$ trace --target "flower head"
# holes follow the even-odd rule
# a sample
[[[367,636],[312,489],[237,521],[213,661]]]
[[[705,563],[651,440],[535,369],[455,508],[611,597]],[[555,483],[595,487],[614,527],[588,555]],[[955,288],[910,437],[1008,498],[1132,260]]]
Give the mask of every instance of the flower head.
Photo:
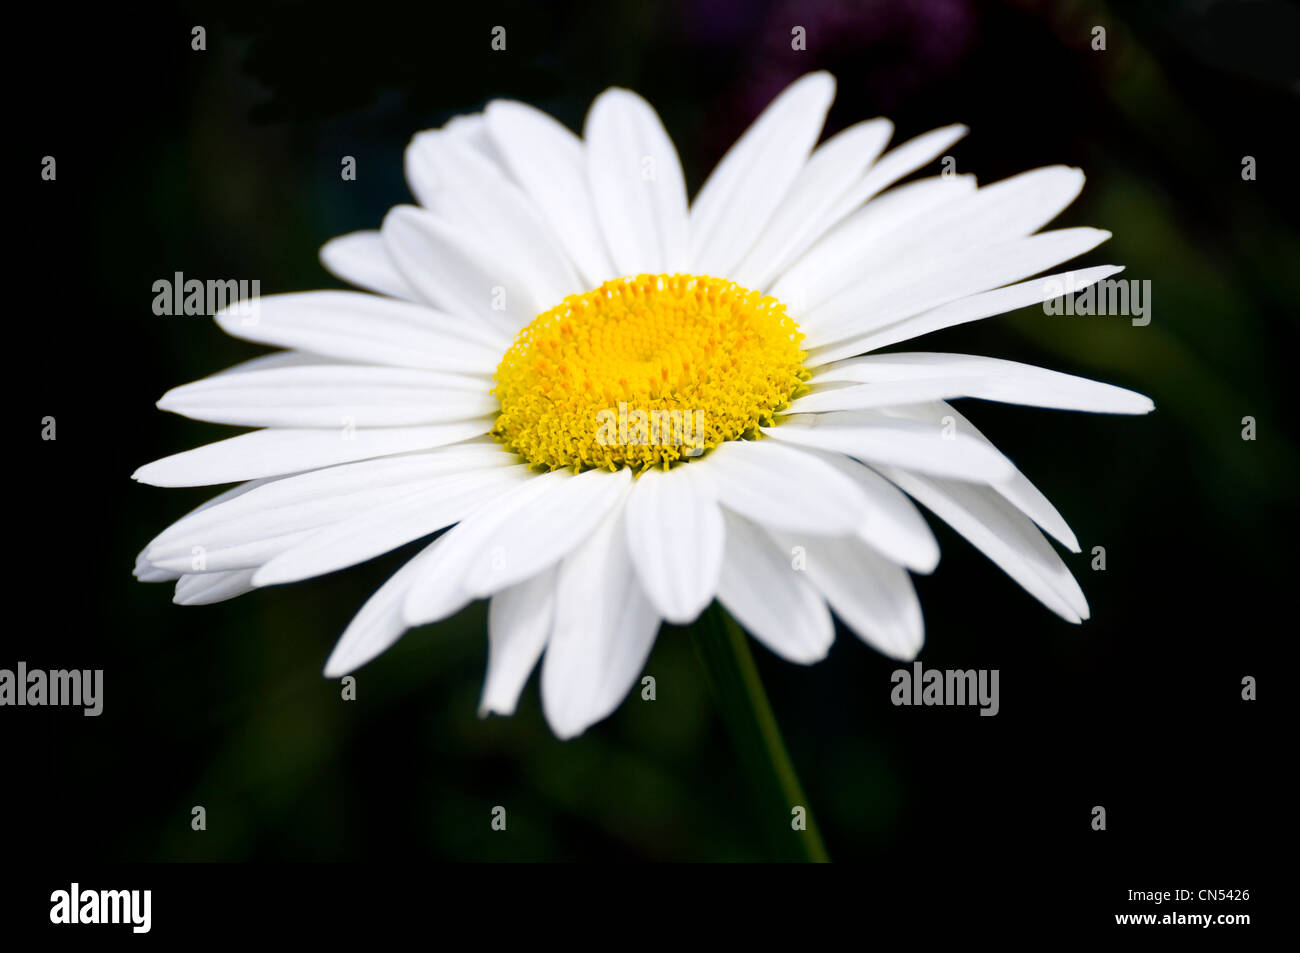
[[[592,104],[582,139],[531,106],[504,101],[415,137],[406,153],[407,176],[420,205],[394,208],[380,230],[339,237],[322,248],[322,262],[339,277],[372,293],[325,291],[261,298],[256,321],[230,308],[216,319],[230,334],[287,349],[168,392],[158,406],[198,419],[261,429],[148,464],[135,478],[160,486],[240,484],[166,529],[141,554],[136,574],[145,581],[176,580],[177,603],[206,603],[344,568],[445,529],[363,605],[327,661],[326,676],[342,676],[379,655],[411,627],[447,618],[475,599],[489,599],[489,661],[481,709],[509,715],[539,658],[543,707],[556,735],[573,737],[615,709],[640,673],[662,620],[689,623],[715,598],[772,652],[797,663],[822,659],[834,638],[832,616],[887,656],[910,660],[923,644],[922,614],[908,573],[934,570],[939,549],[913,499],[952,525],[1051,610],[1073,623],[1089,615],[1081,590],[1041,530],[1076,552],[1078,542],[1050,502],[947,401],[963,397],[1095,412],[1147,413],[1152,402],[1131,391],[1009,361],[960,354],[870,352],[946,327],[1038,303],[1117,273],[1110,265],[1033,278],[1109,237],[1090,227],[1040,232],[1082,189],[1079,170],[1050,166],[979,189],[970,175],[945,175],[894,185],[947,150],[966,130],[948,126],[884,151],[893,127],[882,118],[856,124],[814,148],[835,88],[830,75],[814,72],[786,88],[734,145],[689,206],[676,153],[652,106],[631,92],[612,88]]]

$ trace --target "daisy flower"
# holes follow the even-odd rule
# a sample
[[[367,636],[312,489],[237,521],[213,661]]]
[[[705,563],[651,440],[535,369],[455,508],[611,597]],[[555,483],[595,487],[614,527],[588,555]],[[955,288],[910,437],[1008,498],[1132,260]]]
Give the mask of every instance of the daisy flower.
[[[806,75],[780,93],[733,146],[689,205],[677,153],[653,107],[630,90],[608,89],[591,104],[581,138],[536,108],[506,100],[413,137],[404,161],[416,205],[392,208],[379,229],[341,236],[321,248],[323,265],[360,291],[319,291],[261,297],[255,316],[230,307],[215,319],[228,334],[284,349],[166,393],[157,406],[194,419],[260,429],[149,463],[134,478],[161,487],[239,484],[173,524],[144,548],[135,573],[144,581],[176,580],[175,602],[197,605],[332,572],[440,532],[361,607],[325,664],[327,678],[351,673],[393,645],[409,628],[445,619],[476,599],[488,599],[488,663],[480,710],[509,715],[538,660],[543,711],[555,735],[570,739],[613,712],[640,675],[661,622],[689,623],[716,599],[757,640],[785,660],[806,664],[824,658],[834,638],[833,617],[887,657],[912,660],[923,643],[922,614],[909,574],[934,571],[939,548],[914,500],[956,529],[1051,611],[1074,624],[1089,616],[1084,594],[1044,534],[1077,553],[1078,541],[1050,502],[948,400],[964,397],[1087,412],[1148,413],[1152,401],[1128,390],[1006,360],[931,352],[872,353],[929,332],[1032,305],[1116,274],[1113,265],[1042,274],[1096,247],[1109,233],[1088,227],[1040,231],[1078,195],[1085,177],[1077,168],[1045,167],[979,189],[971,175],[944,175],[894,184],[939,157],[968,130],[954,124],[887,149],[893,125],[883,118],[857,123],[818,145],[835,80],[823,72]]]

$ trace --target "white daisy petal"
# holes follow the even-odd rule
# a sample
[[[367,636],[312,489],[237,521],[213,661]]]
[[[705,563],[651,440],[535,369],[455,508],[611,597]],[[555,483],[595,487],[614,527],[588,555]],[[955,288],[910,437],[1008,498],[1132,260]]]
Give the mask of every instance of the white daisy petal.
[[[490,394],[486,379],[430,371],[351,365],[286,367],[208,378],[170,390],[158,402],[158,408],[198,420],[252,427],[316,427],[336,429],[417,425],[468,420],[497,411],[499,404]]]
[[[871,256],[879,253],[904,226],[975,191],[975,176],[937,176],[908,183],[884,194],[822,234],[813,246],[784,269],[772,286],[772,293],[797,314],[809,311],[852,284],[871,263]]]
[[[963,377],[904,380],[872,385],[858,385],[834,381],[810,382],[810,392],[792,401],[783,413],[797,415],[841,411],[855,411],[876,410],[913,403],[965,396],[976,396],[971,392],[979,389],[980,380]]]
[[[178,572],[159,569],[151,564],[145,556],[145,552],[143,549],[137,556],[134,568],[132,573],[138,581],[147,583],[170,582],[178,580],[182,574]]]
[[[623,275],[685,272],[689,253],[685,186],[677,153],[656,112],[643,98],[627,90],[614,88],[602,93],[592,104],[585,123],[589,185],[600,225],[616,269]]]
[[[1065,288],[1080,290],[1123,270],[1122,266],[1104,265],[1051,275],[966,297],[851,338],[832,344],[809,348],[805,366],[812,368],[911,339],[933,331],[1009,312],[1060,296]]]
[[[398,270],[389,256],[381,234],[377,229],[355,232],[331,239],[320,248],[319,257],[324,267],[334,275],[352,285],[385,295],[410,301],[418,300],[418,295]]]
[[[455,134],[478,151],[499,169],[504,176],[510,178],[510,170],[504,156],[491,135],[485,112],[478,112],[453,117],[442,128],[443,132]]]
[[[868,504],[868,514],[856,535],[890,560],[917,572],[928,574],[936,568],[940,557],[939,547],[927,523],[910,499],[895,486],[866,465],[841,454],[807,448],[806,452],[816,456],[853,480],[862,492]]]
[[[246,373],[250,371],[266,370],[283,367],[326,366],[342,366],[355,365],[352,361],[337,359],[295,350],[287,350],[265,354],[243,361],[214,373],[211,377]]]
[[[593,287],[618,276],[605,245],[588,185],[585,148],[580,138],[545,113],[522,103],[497,100],[487,106],[486,114],[488,127],[512,172],[537,206],[589,285]]]
[[[511,456],[483,445],[471,453],[467,449],[449,453],[438,451],[352,463],[267,482],[194,511],[162,532],[145,551],[146,558],[156,566],[190,573],[197,557],[207,572],[257,567],[326,526],[423,489],[440,478],[512,463]]]
[[[429,160],[424,131],[413,136],[404,153],[404,168],[407,182],[412,194],[421,206],[427,207],[441,187],[434,163]]]
[[[242,569],[223,572],[200,573],[182,575],[177,582],[173,601],[179,605],[202,605],[213,604],[232,599],[251,591],[255,588],[251,583],[252,569]]]
[[[722,514],[708,484],[698,477],[696,469],[689,462],[668,471],[650,469],[640,475],[628,496],[626,520],[629,550],[642,587],[663,618],[678,625],[692,621],[712,600],[716,590],[724,549],[724,527]]]
[[[1041,492],[1017,469],[1012,466],[1012,475],[993,483],[993,489],[1052,536],[1073,552],[1079,552],[1080,548],[1075,535],[1059,512]],[[1002,453],[968,419],[949,404],[940,401],[894,408],[887,412],[891,415],[923,422],[935,427],[944,426],[947,417],[956,431],[984,444],[991,452]]]
[[[557,303],[535,293],[525,275],[478,237],[452,225],[427,210],[399,205],[387,214],[381,230],[390,256],[424,301],[444,311],[464,317],[467,322],[477,318],[481,326],[494,331],[505,349],[517,331],[545,308]]]
[[[915,220],[956,202],[975,191],[975,177],[971,175],[935,176],[900,186],[872,201],[828,231],[805,253],[788,266],[772,286],[772,294],[787,304],[792,313],[805,314],[852,284],[864,274],[863,263],[882,247],[888,247],[894,236]]]
[[[364,510],[330,525],[272,559],[258,570],[254,579],[255,585],[264,586],[294,582],[332,572],[362,562],[456,523],[495,498],[507,487],[517,485],[530,477],[527,464],[472,470],[431,478],[426,486],[400,498]]]
[[[592,469],[576,475],[564,469],[536,476],[501,494],[492,506],[483,508],[445,534],[436,563],[408,595],[404,610],[411,624],[421,624],[444,617],[468,599],[488,597],[559,561],[583,541],[609,510],[620,506],[631,483],[631,472],[625,468],[613,473]]]
[[[955,479],[993,482],[1010,477],[1015,470],[1004,456],[968,435],[944,426],[889,416],[879,411],[844,411],[828,413],[789,415],[774,427],[762,428],[764,433],[782,442],[838,452],[869,462],[889,463]]]
[[[411,587],[433,559],[445,536],[432,543],[409,561],[383,584],[360,609],[340,638],[327,661],[323,673],[326,678],[339,678],[354,671],[384,652],[399,640],[409,627],[403,615],[402,605]]]
[[[690,211],[691,265],[699,273],[717,275],[728,274],[748,252],[796,180],[818,138],[835,92],[835,81],[828,72],[814,72],[800,78],[780,93],[725,155],[698,193]]]
[[[492,250],[497,260],[509,263],[542,303],[556,304],[567,295],[585,290],[569,260],[542,216],[523,190],[503,174],[502,168],[459,136],[433,130],[416,137],[426,161],[434,168],[438,189],[420,201],[434,215],[455,228],[458,233],[473,237],[484,247]]]
[[[824,600],[798,565],[798,553],[784,553],[774,540],[752,523],[732,513],[726,512],[726,551],[718,586],[718,599],[744,629],[779,656],[791,662],[809,664],[825,657],[834,639],[834,626]]]
[[[992,488],[928,477],[891,467],[880,467],[883,474],[953,527],[1031,594],[1067,622],[1078,623],[1089,616],[1087,602],[1078,584],[1060,557],[1033,523]]]
[[[214,315],[216,322],[231,336],[360,363],[472,374],[491,374],[501,359],[501,336],[478,325],[419,305],[367,294],[341,291],[320,291],[260,297],[254,322],[236,306]]]
[[[884,119],[875,119],[851,126],[825,142],[814,151],[756,242],[732,273],[732,278],[744,287],[763,288],[788,264],[796,259],[821,236],[818,228],[828,212],[876,159],[892,134],[893,124]]]
[[[1084,227],[1058,230],[932,257],[925,256],[853,284],[801,318],[801,324],[813,346],[854,337],[937,306],[1028,277],[1087,252],[1110,237],[1109,231]]]
[[[804,538],[787,533],[773,534],[787,550],[797,545],[804,547],[807,575],[838,617],[865,642],[889,657],[904,660],[914,659],[924,641],[924,627],[919,604],[908,573],[857,538]]]
[[[1077,538],[1064,518],[1046,496],[1018,469],[1011,478],[994,485],[993,489],[1022,513],[1028,517],[1044,531],[1074,553],[1081,552]],[[971,428],[976,435],[980,435]]]
[[[541,692],[544,713],[555,735],[563,740],[578,736],[617,707],[642,672],[661,622],[640,586],[627,549],[623,509],[611,510],[585,542],[560,565],[556,593],[555,622],[542,665]]]
[[[826,366],[813,375],[813,382],[850,382],[859,385],[817,392],[792,402],[791,412],[814,412],[884,406],[874,394],[878,391],[891,394],[896,387],[914,384],[923,385],[919,393],[893,403],[941,400],[963,396],[1023,405],[1102,413],[1141,414],[1155,409],[1152,401],[1143,395],[1116,386],[1016,362],[970,355],[926,352],[909,352],[861,357]]]
[[[480,717],[492,712],[502,715],[513,714],[526,681],[541,657],[554,625],[557,570],[552,566],[523,582],[499,592],[490,601],[488,617],[489,659],[479,709]]]
[[[812,534],[853,534],[868,516],[868,503],[854,482],[823,461],[795,447],[771,440],[728,442],[717,447],[700,461],[706,466],[701,475],[712,482],[716,498],[724,507],[766,527],[805,531]]]
[[[921,253],[932,255],[1030,235],[1050,222],[1078,196],[1084,184],[1084,175],[1080,169],[1063,166],[1052,166],[1034,170],[985,186],[912,221],[892,237],[887,246],[878,249],[864,264],[870,270],[880,270]]]
[[[917,170],[942,154],[947,148],[970,132],[965,125],[955,124],[936,129],[918,136],[896,147],[883,155],[826,217],[821,228],[825,231],[858,209],[862,204],[907,175]]]
[[[515,515],[504,528],[488,537],[483,551],[467,559],[463,585],[475,596],[485,597],[519,581],[562,558],[590,534],[606,512],[622,505],[632,482],[630,471],[624,469],[612,473],[600,470],[585,471],[560,484],[531,511]],[[498,546],[502,565],[494,565]]]
[[[900,264],[1028,235],[1049,222],[1076,197],[1084,181],[1080,170],[1059,166],[1039,169],[975,190],[972,176],[941,176],[903,186],[874,200],[834,230],[779,281],[775,292],[789,303],[797,303],[802,311],[809,311],[856,280],[890,272]]]
[[[152,541],[137,555],[134,573],[141,582],[154,582],[175,581],[191,570],[192,566],[177,570],[160,569],[152,564],[148,558],[149,549],[172,529],[170,529]],[[259,479],[250,481],[231,488],[206,501],[185,515],[181,520],[186,520],[200,513],[237,498],[272,481]]]
[[[813,255],[783,278],[780,287],[807,313],[857,279],[859,285],[920,259],[937,260],[942,256],[1027,236],[1048,223],[1076,198],[1085,180],[1082,171],[1060,165],[1034,170],[973,191],[956,176],[930,180],[923,191],[917,189],[922,183],[894,191],[905,195],[909,189],[917,192],[916,200],[889,202],[892,193],[869,205],[834,232]],[[923,201],[925,214],[916,214],[911,210]]]
[[[237,539],[219,538],[186,546],[176,541],[159,545],[150,551],[149,559],[156,567],[169,569],[178,573],[197,572],[226,572],[234,570],[254,569],[285,550],[308,540],[320,524],[311,525],[299,530],[277,535],[256,532],[246,524],[238,524],[236,529],[244,535]]]
[[[439,193],[452,186],[446,177],[446,168],[449,162],[445,145],[450,139],[471,146],[479,156],[488,160],[502,178],[508,175],[506,165],[489,134],[484,114],[478,113],[454,117],[440,129],[428,130],[415,134],[406,149],[403,157],[405,174],[412,193],[421,204],[428,207]]]
[[[486,434],[494,424],[491,416],[457,422],[412,427],[313,429],[274,428],[247,433],[166,457],[138,468],[131,478],[153,486],[173,487],[212,485],[306,471],[364,459],[441,447]]]
[[[178,572],[158,569],[146,562],[138,567],[134,574],[138,581],[148,583],[171,582],[178,580],[182,574]]]
[[[236,486],[232,487],[209,499],[184,515],[185,519],[240,497],[245,494],[276,481],[269,479],[254,479]],[[143,551],[139,558],[145,557]]]

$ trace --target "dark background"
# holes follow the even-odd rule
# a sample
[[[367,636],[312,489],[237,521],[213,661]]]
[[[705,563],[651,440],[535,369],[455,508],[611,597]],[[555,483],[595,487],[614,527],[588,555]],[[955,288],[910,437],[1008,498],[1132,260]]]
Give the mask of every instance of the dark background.
[[[1168,871],[1200,871],[1186,886],[1255,887],[1293,786],[1281,773],[1280,705],[1291,687],[1281,651],[1293,640],[1296,423],[1290,406],[1300,282],[1296,195],[1296,8],[1266,3],[1111,5],[1087,2],[713,3],[686,4],[310,4],[214,3],[76,14],[47,3],[10,10],[13,54],[27,64],[9,85],[11,190],[7,405],[15,409],[9,618],[0,667],[105,669],[105,714],[46,708],[0,710],[6,850],[14,857],[92,861],[365,860],[759,860],[786,856],[772,833],[789,825],[751,798],[687,632],[664,629],[646,668],[659,682],[656,703],[635,696],[576,742],[557,742],[542,720],[534,677],[513,719],[475,717],[486,655],[484,606],[415,632],[358,674],[358,701],[344,703],[319,668],[352,614],[413,548],[329,577],[201,608],[172,605],[170,586],[135,583],[132,560],[148,539],[212,493],[144,487],[128,479],[138,465],[234,432],[160,413],[152,404],[166,390],[260,352],[201,318],[153,316],[151,283],[161,277],[260,278],[263,294],[340,285],[318,265],[317,248],[336,233],[377,226],[388,206],[409,201],[400,156],[409,136],[500,95],[531,101],[578,129],[591,98],[610,84],[636,88],[657,107],[681,153],[690,192],[769,98],[795,76],[824,66],[840,81],[827,131],[880,114],[897,122],[897,140],[958,120],[973,131],[950,152],[983,183],[1058,161],[1084,167],[1089,185],[1057,224],[1104,226],[1116,236],[1078,264],[1114,262],[1153,285],[1153,322],[1140,328],[1119,317],[1048,317],[1037,308],[932,335],[902,348],[977,352],[1047,365],[1137,389],[1156,400],[1153,416],[1120,418],[966,402],[961,407],[1062,510],[1085,550],[1065,557],[1087,592],[1094,618],[1078,628],[1059,621],[956,535],[933,520],[944,554],[936,574],[916,579],[927,622],[926,666],[1001,669],[1001,714],[890,706],[890,662],[843,631],[826,662],[800,668],[753,649],[831,857],[890,871],[909,858],[972,878],[1071,878],[1088,869],[1117,888],[1184,886]],[[492,806],[508,807],[508,834],[489,830]],[[1241,701],[1242,676],[1259,678],[1259,702]],[[357,157],[358,180],[340,181],[340,156]],[[488,48],[495,24],[507,26],[508,52]],[[790,51],[790,27],[806,27],[808,51]],[[39,180],[43,155],[58,159],[57,182]],[[207,27],[207,52],[190,50],[192,25]],[[1108,831],[1090,830],[1092,806],[1107,807]],[[1108,570],[1090,571],[1088,551],[1104,545]],[[57,418],[58,441],[39,440],[43,416]],[[194,804],[207,807],[207,831],[189,829]],[[1258,440],[1240,439],[1244,415],[1258,420]],[[1257,158],[1257,181],[1241,180],[1244,155]],[[1094,25],[1107,28],[1107,50],[1090,49]]]

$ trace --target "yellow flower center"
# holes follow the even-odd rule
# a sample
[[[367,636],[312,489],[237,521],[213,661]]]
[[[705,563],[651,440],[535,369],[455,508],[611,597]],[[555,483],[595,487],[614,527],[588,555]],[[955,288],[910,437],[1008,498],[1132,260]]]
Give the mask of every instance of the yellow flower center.
[[[617,278],[589,292],[570,296],[522,329],[496,369],[494,394],[502,405],[492,435],[536,466],[573,469],[634,467],[638,471],[691,458],[722,442],[757,435],[756,427],[773,423],[773,414],[787,405],[809,375],[803,367],[802,333],[780,301],[721,278],[676,274]]]

